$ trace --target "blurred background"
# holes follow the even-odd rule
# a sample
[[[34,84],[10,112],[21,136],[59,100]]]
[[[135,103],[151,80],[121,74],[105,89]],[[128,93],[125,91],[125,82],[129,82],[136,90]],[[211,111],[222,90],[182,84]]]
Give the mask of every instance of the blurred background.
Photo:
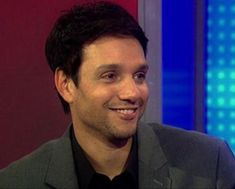
[[[226,140],[235,154],[235,1],[207,0],[183,0],[179,1],[169,0],[108,0],[124,6],[139,22],[150,40],[148,56],[147,58],[150,65],[150,73],[148,79],[150,90],[150,103],[142,120],[149,122],[155,121],[189,130],[196,130]],[[85,2],[89,0],[23,0],[19,1],[9,0],[0,3],[0,112],[0,168],[4,167],[13,161],[32,151],[48,140],[61,136],[70,123],[70,118],[64,114],[54,88],[53,75],[47,65],[44,53],[45,40],[55,21],[62,11],[67,9],[76,3]]]

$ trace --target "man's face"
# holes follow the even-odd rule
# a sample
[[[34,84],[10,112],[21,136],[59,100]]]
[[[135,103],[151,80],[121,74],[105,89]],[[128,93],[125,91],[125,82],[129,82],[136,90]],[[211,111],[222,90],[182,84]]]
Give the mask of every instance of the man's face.
[[[111,140],[116,139],[127,139],[133,135],[136,131],[138,121],[141,117],[144,111],[148,97],[148,87],[145,78],[148,68],[142,47],[136,39],[132,38],[103,37],[88,45],[84,49],[84,57],[78,75],[79,75],[78,88],[75,89],[73,101],[70,103],[73,122],[78,132],[85,132]]]

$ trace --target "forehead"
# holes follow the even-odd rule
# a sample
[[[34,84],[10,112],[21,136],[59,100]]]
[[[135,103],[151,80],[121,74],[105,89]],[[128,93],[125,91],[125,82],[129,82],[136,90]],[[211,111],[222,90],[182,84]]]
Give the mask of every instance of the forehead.
[[[143,49],[139,42],[135,38],[131,38],[109,37],[104,37],[97,40],[90,44],[85,46],[83,52],[83,56],[82,67],[90,67],[93,69],[97,68],[106,64],[108,65],[113,64],[111,65],[128,66],[136,66],[144,64],[146,64],[146,61]]]

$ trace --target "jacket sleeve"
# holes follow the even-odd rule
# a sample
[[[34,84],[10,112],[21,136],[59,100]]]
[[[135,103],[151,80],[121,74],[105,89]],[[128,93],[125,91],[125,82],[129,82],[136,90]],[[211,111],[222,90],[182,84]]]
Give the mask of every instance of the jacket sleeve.
[[[220,145],[218,157],[217,172],[217,179],[216,186],[217,184],[217,189],[235,189],[235,158],[232,152],[228,146],[225,142],[221,142]]]

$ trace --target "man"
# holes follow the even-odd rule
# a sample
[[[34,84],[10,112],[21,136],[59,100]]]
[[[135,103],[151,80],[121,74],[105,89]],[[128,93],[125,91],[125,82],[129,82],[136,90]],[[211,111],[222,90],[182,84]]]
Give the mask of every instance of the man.
[[[148,97],[148,86],[145,79],[148,70],[148,66],[146,62],[147,40],[142,30],[137,23],[124,9],[117,5],[105,2],[99,2],[75,7],[59,18],[47,40],[46,47],[46,54],[50,67],[54,73],[55,85],[66,113],[71,113],[72,124],[63,137],[45,144],[33,153],[10,165],[0,173],[0,188],[34,188],[47,189],[51,188],[108,189],[123,189],[196,188],[208,188],[231,189],[235,187],[235,162],[234,157],[225,143],[217,139],[201,134],[155,124],[143,124],[139,122],[145,108]]]

